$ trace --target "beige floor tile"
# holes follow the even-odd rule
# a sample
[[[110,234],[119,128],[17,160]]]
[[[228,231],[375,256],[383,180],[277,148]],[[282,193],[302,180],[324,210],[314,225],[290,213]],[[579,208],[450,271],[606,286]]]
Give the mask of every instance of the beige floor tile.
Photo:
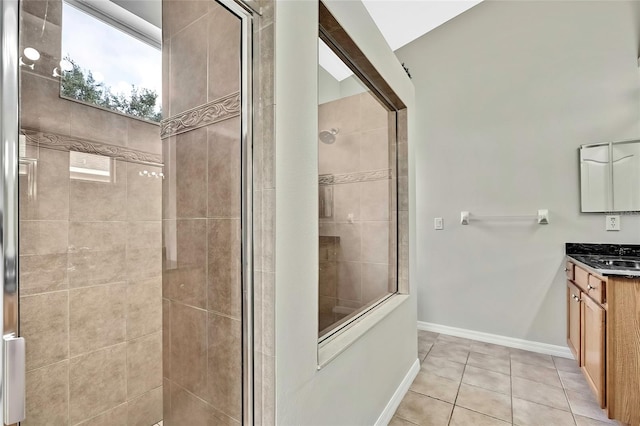
[[[426,342],[424,341],[418,340],[418,356],[422,362],[431,349],[433,344],[433,343]]]
[[[440,377],[432,373],[423,371],[419,372],[409,390],[425,395],[450,403],[454,403],[458,392],[459,382]]]
[[[388,426],[413,426],[416,424],[409,421],[396,416],[394,416],[391,420]]]
[[[588,426],[625,425],[607,418],[605,411],[601,410],[575,359],[558,357],[440,334],[419,332],[418,343],[427,354],[422,362],[421,369],[390,425],[395,426],[429,425],[436,424],[447,425],[447,406],[450,417],[449,426],[498,426],[512,423],[519,426],[562,426],[567,425]],[[461,381],[456,397],[454,391],[455,385]],[[449,401],[455,401],[455,406],[450,406]]]
[[[460,382],[466,365],[451,361],[444,358],[428,355],[424,360],[421,367],[421,370],[430,372],[438,376],[453,380]]]
[[[526,364],[542,366],[555,369],[555,365],[551,356],[528,351],[521,350],[517,349],[511,349],[511,360],[517,362]]]
[[[566,391],[571,410],[574,414],[605,422],[609,421],[607,416],[605,410],[601,409],[594,396],[591,390],[575,392],[567,389]]]
[[[563,389],[547,385],[530,380],[518,377],[512,377],[512,388],[513,396],[521,399],[560,409],[566,411],[571,411]]]
[[[439,335],[439,333],[429,332],[431,331],[418,330],[417,334],[418,340],[427,342],[431,343],[435,342]]]
[[[504,374],[510,374],[510,362],[507,355],[507,359],[481,353],[475,352],[474,353],[473,346],[467,362],[468,365]]]
[[[511,374],[515,377],[520,377],[553,386],[562,387],[562,385],[556,369],[540,366],[520,363],[516,361],[511,361]]]
[[[520,399],[513,397],[513,421],[515,425],[524,426],[539,426],[543,425],[564,426],[574,426],[575,424],[571,413]]]
[[[577,392],[586,394],[591,395],[591,389],[588,384],[582,372],[577,372],[575,373],[563,371],[558,371],[562,384],[565,389]]]
[[[572,359],[557,357],[554,356],[553,359],[555,366],[558,371],[564,371],[576,373],[580,373],[580,369],[576,360],[572,358]]]
[[[415,392],[409,391],[403,399],[396,413],[397,416],[421,426],[442,426],[446,425],[450,417],[452,411],[453,405]]]
[[[466,364],[469,353],[469,350],[467,346],[444,342],[437,341],[433,346],[430,351],[430,355],[447,359],[450,361]]]
[[[466,347],[466,348],[470,349],[471,347],[476,341],[464,338],[457,337],[443,334],[441,334],[437,337],[436,341],[440,343],[452,343],[457,345]]]
[[[507,395],[511,395],[511,388],[510,377],[511,376],[467,365],[462,380],[463,383],[486,389],[492,391],[502,393]]]
[[[492,356],[496,358],[504,359],[509,360],[510,356],[510,352],[509,348],[499,345],[481,342],[475,342],[471,347],[471,351],[474,352]]]
[[[575,420],[577,426],[609,426],[614,425],[619,426],[623,426],[623,424],[615,420],[609,419],[606,421],[601,421],[586,417],[578,415],[574,415]]]
[[[454,409],[452,417],[449,426],[500,426],[509,425],[512,423],[505,422],[492,417],[463,408],[457,405]]]
[[[456,405],[500,419],[511,422],[511,400],[510,396],[469,385],[463,383],[460,388],[456,402]]]

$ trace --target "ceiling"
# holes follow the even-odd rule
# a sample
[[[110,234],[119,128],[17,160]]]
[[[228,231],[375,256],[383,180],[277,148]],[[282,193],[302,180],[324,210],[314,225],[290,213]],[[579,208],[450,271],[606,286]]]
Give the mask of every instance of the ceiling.
[[[362,0],[364,5],[385,38],[392,50],[396,50],[450,20],[481,2],[483,0]],[[161,2],[157,0],[112,0],[112,1],[158,27],[161,27]],[[351,74],[345,67],[341,60],[329,49],[321,45],[319,59],[320,65],[333,75],[340,82]],[[93,3],[97,0],[75,0],[82,2]]]
[[[392,50],[396,50],[455,17],[481,2],[481,0],[362,0],[366,8],[385,38]]]
[[[392,50],[396,50],[450,20],[481,2],[483,0],[362,0],[370,15],[380,30]],[[319,64],[337,80],[341,81],[352,74],[349,70],[345,73],[346,67],[338,57],[327,47],[321,43],[319,51]]]

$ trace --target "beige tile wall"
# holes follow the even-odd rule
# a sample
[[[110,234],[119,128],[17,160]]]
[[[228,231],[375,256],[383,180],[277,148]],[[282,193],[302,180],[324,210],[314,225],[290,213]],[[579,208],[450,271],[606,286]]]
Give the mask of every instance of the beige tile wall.
[[[336,306],[357,309],[382,296],[388,292],[394,268],[390,239],[395,239],[395,229],[390,224],[395,215],[393,201],[395,180],[382,179],[332,185],[333,189],[333,217],[320,220],[320,237],[335,236],[337,243],[335,262],[320,262],[320,305],[319,329],[323,330],[327,326],[343,318],[346,314],[333,312]],[[319,143],[319,173],[336,175],[394,168],[395,136],[389,126],[389,113],[368,91],[319,105],[319,130],[340,129],[334,144]]]
[[[253,233],[254,255],[254,358],[254,420],[256,425],[270,426],[275,424],[275,258],[275,141],[274,114],[274,14],[275,4],[274,0],[259,0],[262,15],[254,15],[254,85],[254,103],[257,113],[257,118],[254,122],[253,171],[253,204],[254,226]]]
[[[69,151],[54,150],[42,145],[28,147],[27,157],[37,159],[36,194],[27,194],[27,176],[20,176],[20,264],[21,300],[20,328],[27,341],[27,417],[24,425],[57,425],[98,424],[150,425],[162,419],[161,224],[161,180],[140,177],[141,170],[161,172],[160,168],[114,160],[114,182],[102,183],[69,179]],[[43,56],[34,69],[21,72],[21,127],[26,129],[53,133],[160,154],[159,126],[59,98],[59,81],[51,77],[51,71],[60,59],[61,2],[25,0],[22,4],[22,46],[36,47]]]
[[[164,424],[178,426],[190,424],[240,424],[242,417],[242,398],[241,199],[241,119],[237,116],[163,139],[163,156],[165,163],[165,179],[163,183],[163,288]],[[215,1],[181,1],[163,0],[163,59],[165,111],[169,111],[169,119],[188,110],[195,109],[240,90],[240,60],[241,20]]]
[[[198,290],[198,286],[180,287],[180,280],[198,280],[203,267],[192,264],[180,270],[178,281],[172,281],[165,270],[165,298],[160,311],[160,304],[148,302],[160,299],[162,278],[152,273],[159,251],[153,247],[157,238],[131,238],[132,233],[145,227],[161,226],[165,234],[179,222],[167,221],[161,225],[156,190],[149,191],[136,177],[138,165],[116,162],[117,183],[109,189],[68,182],[68,154],[53,150],[29,147],[38,159],[38,197],[20,206],[22,255],[21,264],[23,331],[29,339],[28,369],[28,424],[70,424],[88,416],[78,424],[150,424],[161,417],[162,400],[173,401],[177,418],[183,420],[209,418],[218,422],[232,421],[226,414],[212,408],[209,402],[230,403],[207,387],[203,399],[169,380],[171,373],[171,306],[204,308],[203,299],[213,299],[207,319],[207,339],[215,338],[215,331],[230,324],[218,324],[217,319],[234,319],[235,313],[215,312],[216,293],[230,301],[237,297],[209,275],[212,286]],[[275,424],[274,350],[274,292],[273,219],[275,196],[273,113],[273,1],[262,0],[262,16],[256,17],[255,40],[256,100],[258,104],[255,157],[256,262],[256,423]],[[42,53],[42,66],[22,74],[22,99],[24,128],[86,138],[158,154],[162,153],[155,126],[58,98],[59,83],[49,75],[60,59],[61,1],[23,1],[24,44],[35,47]],[[115,372],[140,368],[127,354],[149,354],[158,345],[161,317],[164,342],[164,384],[140,395],[140,380],[147,374],[114,375],[107,380],[109,396],[104,406],[91,406],[92,402],[79,396],[78,388],[90,393],[99,391],[100,381],[83,380],[82,370],[69,373],[80,366],[93,366],[97,378],[108,369]],[[105,294],[113,304],[113,329],[84,343],[77,339],[73,351],[117,341],[123,336],[127,340],[70,358],[71,315],[69,309],[71,299],[82,303],[81,294],[90,303]],[[199,200],[197,194],[206,194],[194,179],[182,186],[178,203],[175,190],[163,194],[165,218],[201,216],[203,205],[210,204],[213,209],[231,205]],[[211,11],[208,2],[191,2],[191,7],[175,8],[165,26],[170,37]],[[164,81],[163,104],[168,107],[173,82],[173,93],[202,90],[190,75],[175,74]],[[228,229],[229,222],[237,219],[228,211],[206,212],[207,222],[211,229]],[[101,307],[89,323],[100,335],[108,309]],[[207,364],[232,358],[212,347],[207,346]],[[85,252],[77,249],[89,228],[99,233]],[[74,331],[87,333],[78,325],[83,312],[74,312]],[[208,101],[220,94],[212,84],[206,91]],[[179,105],[165,111],[174,114],[197,103]],[[185,43],[177,43],[192,54],[199,45]],[[203,159],[206,148],[203,143],[192,159]],[[171,55],[162,56],[165,71],[171,67]],[[206,258],[206,268],[215,267],[216,257]],[[213,371],[206,380],[226,380]],[[171,49],[172,37],[164,39],[164,49]],[[124,302],[114,290],[125,288]],[[170,405],[165,403],[165,418],[170,419]],[[224,76],[233,76],[233,68],[222,70]],[[238,339],[238,321],[232,321],[236,326],[234,345]],[[159,384],[151,373],[150,387]],[[206,169],[211,176],[224,170]],[[201,63],[187,70],[203,69]],[[36,33],[44,27],[46,36]],[[47,25],[41,25],[47,12]]]

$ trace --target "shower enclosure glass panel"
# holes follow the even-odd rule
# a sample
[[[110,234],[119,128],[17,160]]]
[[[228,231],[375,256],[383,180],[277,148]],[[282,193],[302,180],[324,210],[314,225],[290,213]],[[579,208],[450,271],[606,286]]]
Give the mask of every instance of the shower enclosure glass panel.
[[[250,332],[250,300],[244,296],[251,288],[250,245],[245,233],[250,231],[250,204],[246,202],[250,178],[250,12],[233,2],[161,0],[144,2],[126,2],[59,0],[21,0],[20,5],[19,242],[19,271],[20,335],[26,339],[26,419],[21,425],[144,425],[239,424],[251,414],[251,389],[245,340]],[[136,37],[135,43],[159,52],[158,64],[127,55],[126,46],[112,46],[116,37]],[[82,25],[70,25],[70,13],[101,23],[88,25],[92,31],[113,35],[88,34]],[[75,39],[75,56],[86,58],[87,66],[61,49]],[[149,85],[128,78],[138,69]]]

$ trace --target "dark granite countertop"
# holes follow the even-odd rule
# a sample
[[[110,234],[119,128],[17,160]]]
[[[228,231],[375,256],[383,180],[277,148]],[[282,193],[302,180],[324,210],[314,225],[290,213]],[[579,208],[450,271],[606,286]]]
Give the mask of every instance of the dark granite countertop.
[[[580,263],[595,270],[602,275],[610,275],[636,277],[640,277],[640,245],[620,244],[566,243],[565,250],[567,256]]]

